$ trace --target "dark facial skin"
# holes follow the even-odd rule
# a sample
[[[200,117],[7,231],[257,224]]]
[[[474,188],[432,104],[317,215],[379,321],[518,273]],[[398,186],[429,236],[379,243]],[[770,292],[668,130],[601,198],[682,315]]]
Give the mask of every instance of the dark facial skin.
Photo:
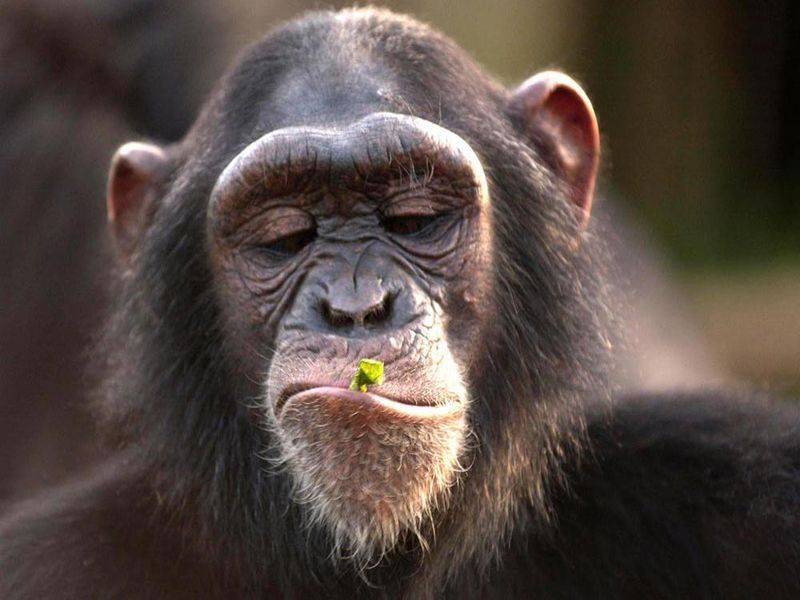
[[[271,132],[250,144],[227,165],[213,189],[208,215],[210,246],[227,322],[248,348],[255,348],[255,368],[267,366],[259,358],[270,359],[264,385],[268,423],[281,441],[288,465],[317,518],[330,522],[343,549],[372,556],[391,546],[404,528],[414,527],[454,480],[468,425],[465,416],[469,398],[464,378],[477,348],[472,342],[488,315],[479,309],[489,283],[487,264],[491,246],[487,185],[479,158],[462,138],[426,120],[391,113],[374,113],[347,125],[334,128],[291,127]],[[386,378],[367,393],[346,390],[360,357],[383,361]],[[373,456],[367,464],[351,464],[353,455]],[[257,369],[250,378],[265,377]]]
[[[226,167],[215,186],[208,214],[214,261],[225,291],[237,306],[230,316],[238,328],[252,330],[252,344],[294,347],[293,353],[316,355],[327,346],[347,339],[352,347],[344,373],[328,366],[320,376],[348,383],[358,356],[380,359],[387,363],[386,386],[408,372],[429,371],[444,359],[419,351],[440,337],[451,320],[458,320],[462,340],[473,334],[480,316],[474,307],[487,286],[486,261],[491,250],[484,171],[470,147],[454,134],[421,119],[383,113],[361,119],[344,131],[297,128],[275,131],[252,143]],[[462,368],[468,364],[470,350],[462,343],[457,356]],[[438,404],[434,393],[428,401],[410,393],[407,403]],[[408,368],[388,366],[401,359],[414,363]],[[422,387],[437,385],[442,376],[428,378]],[[283,391],[271,385],[272,394]]]

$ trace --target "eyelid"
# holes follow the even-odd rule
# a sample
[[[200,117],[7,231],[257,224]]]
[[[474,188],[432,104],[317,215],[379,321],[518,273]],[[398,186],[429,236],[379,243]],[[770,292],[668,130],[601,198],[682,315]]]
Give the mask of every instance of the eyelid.
[[[281,208],[266,212],[256,225],[256,229],[253,233],[253,237],[261,244],[270,243],[277,241],[283,238],[315,227],[316,223],[312,216],[306,212],[302,210]]]
[[[402,239],[422,241],[432,239],[441,235],[444,231],[449,229],[448,221],[452,221],[451,216],[454,211],[445,211],[428,215],[401,215],[389,217],[384,217],[383,224],[384,229],[391,234]],[[404,231],[404,227],[411,227],[413,231]],[[419,219],[426,221],[421,224],[415,223]]]
[[[390,203],[382,208],[381,213],[384,217],[390,218],[394,217],[413,216],[434,216],[442,212],[448,212],[445,210],[438,210],[431,204],[430,199],[420,198],[414,199],[406,199],[400,200]]]
[[[427,186],[422,188],[406,189],[395,193],[381,204],[380,212],[383,217],[389,218],[403,216],[434,216],[458,210],[470,204],[469,200],[461,195],[448,190],[440,190],[433,186]]]

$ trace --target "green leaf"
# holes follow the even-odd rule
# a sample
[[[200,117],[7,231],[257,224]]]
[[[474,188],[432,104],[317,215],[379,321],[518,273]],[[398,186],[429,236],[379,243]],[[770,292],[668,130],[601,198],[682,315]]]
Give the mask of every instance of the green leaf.
[[[351,382],[349,390],[356,391],[366,392],[368,385],[382,384],[383,380],[384,364],[380,361],[368,359],[360,359],[358,368]]]

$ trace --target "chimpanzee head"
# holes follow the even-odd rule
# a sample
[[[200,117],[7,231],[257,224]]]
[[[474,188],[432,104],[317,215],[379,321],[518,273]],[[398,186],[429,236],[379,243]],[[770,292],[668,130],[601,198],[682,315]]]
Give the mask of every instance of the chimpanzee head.
[[[575,407],[589,390],[602,394],[606,311],[595,263],[596,247],[585,234],[599,156],[598,130],[590,103],[575,81],[560,73],[541,73],[509,92],[490,79],[452,42],[418,22],[372,9],[315,14],[282,27],[246,51],[222,81],[187,138],[173,148],[133,142],[119,149],[111,169],[108,205],[122,264],[121,304],[109,334],[114,343],[104,407],[150,467],[166,506],[195,506],[192,535],[209,546],[239,548],[243,562],[280,561],[281,552],[354,557],[358,565],[428,552],[443,572],[479,553],[486,559],[530,505],[546,519],[548,477],[581,434]],[[364,391],[347,389],[363,357],[384,362],[384,380]]]

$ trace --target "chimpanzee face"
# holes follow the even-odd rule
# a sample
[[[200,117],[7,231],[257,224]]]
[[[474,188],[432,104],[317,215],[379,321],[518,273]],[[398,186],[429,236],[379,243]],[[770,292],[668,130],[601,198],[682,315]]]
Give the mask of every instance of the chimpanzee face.
[[[467,439],[479,440],[494,407],[478,419],[476,390],[491,374],[489,342],[501,336],[507,357],[534,356],[524,368],[527,380],[576,364],[557,340],[580,331],[565,308],[567,294],[582,290],[568,266],[574,233],[588,216],[599,152],[597,124],[588,99],[573,80],[549,71],[532,78],[511,94],[491,82],[455,50],[437,51],[445,42],[417,29],[409,37],[403,24],[379,32],[353,12],[313,34],[285,29],[256,46],[232,71],[188,138],[176,150],[135,143],[120,148],[112,166],[108,204],[112,225],[124,251],[131,255],[152,217],[168,219],[152,208],[166,195],[177,213],[204,217],[202,264],[209,267],[216,318],[221,317],[224,350],[215,348],[237,381],[255,382],[248,403],[267,432],[266,451],[287,472],[308,521],[327,530],[340,553],[368,562],[393,548],[404,534],[426,535],[453,498],[452,489],[474,458]],[[385,379],[363,391],[348,389],[361,359],[382,361]],[[522,351],[510,346],[530,343],[526,336],[550,343]],[[342,44],[370,58],[358,62],[341,49]],[[380,35],[384,49],[376,53],[374,42],[358,41]],[[503,450],[524,455],[526,445],[507,445]],[[530,232],[540,244],[532,253],[526,235]],[[457,97],[447,97],[449,87],[462,90]],[[509,316],[519,327],[508,333]],[[588,303],[570,303],[576,312]],[[482,90],[472,99],[467,90]]]
[[[227,319],[244,344],[264,355],[264,399],[268,423],[280,442],[283,457],[295,483],[298,500],[307,504],[314,518],[330,526],[342,550],[370,555],[390,547],[402,531],[416,529],[433,508],[446,502],[448,487],[454,483],[467,432],[468,384],[465,378],[474,352],[480,348],[477,336],[490,312],[479,310],[488,291],[491,233],[486,179],[476,152],[458,135],[423,119],[390,113],[373,113],[342,128],[289,127],[266,134],[237,155],[222,172],[213,191],[208,216],[212,255]],[[362,357],[384,362],[384,381],[364,392],[347,389]]]

